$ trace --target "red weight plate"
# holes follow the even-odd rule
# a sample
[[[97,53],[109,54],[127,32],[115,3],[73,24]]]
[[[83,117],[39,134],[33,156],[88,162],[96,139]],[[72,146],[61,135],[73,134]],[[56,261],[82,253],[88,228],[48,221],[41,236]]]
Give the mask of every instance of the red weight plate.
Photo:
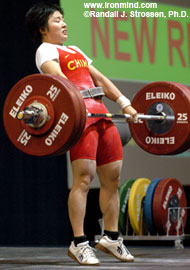
[[[189,149],[190,145],[189,140],[187,140],[181,147],[171,154],[178,154],[183,152]],[[190,100],[190,88],[186,86],[179,83],[175,83],[177,82],[173,83],[178,87],[180,87],[180,89],[186,94],[184,95],[188,95]],[[182,115],[177,116],[180,117],[180,118],[184,116]]]
[[[70,147],[75,139],[75,136],[81,127],[80,115],[77,109],[76,102],[78,102],[76,96],[73,92],[73,85],[67,80],[61,82],[57,78],[47,75],[34,74],[26,77],[19,81],[10,91],[5,102],[3,115],[5,128],[8,135],[13,144],[19,149],[27,154],[39,156],[45,156],[53,154],[62,149],[66,152]],[[54,111],[54,120],[50,129],[45,133],[38,136],[29,133],[23,126],[20,120],[16,118],[17,113],[21,110],[21,106],[25,106],[29,98],[35,97],[36,96],[40,96],[48,99],[52,106]]]
[[[173,178],[165,178],[159,182],[155,190],[153,201],[153,214],[154,222],[159,234],[176,235],[180,235],[184,233],[184,229],[186,224],[187,214],[187,203],[185,193],[182,185],[177,179]]]
[[[65,79],[65,78],[59,76],[51,75],[54,78],[60,81],[62,85],[68,89],[71,89],[72,93],[73,100],[75,100],[75,108],[77,112],[77,114],[75,117],[76,125],[71,136],[70,135],[70,140],[68,140],[67,144],[65,144],[57,153],[56,151],[56,155],[61,155],[63,154],[71,148],[78,140],[83,132],[86,121],[86,110],[84,102],[82,97],[79,91],[70,81]],[[80,100],[79,98],[80,96]]]
[[[187,88],[183,85],[177,83],[167,82],[155,82],[150,84],[149,84],[139,91],[133,100],[132,104],[136,109],[139,113],[148,114],[151,108],[157,103],[166,106],[166,108],[174,114],[175,120],[169,123],[168,121],[162,122],[159,123],[155,121],[157,128],[156,132],[148,126],[147,121],[140,121],[138,124],[130,123],[130,129],[133,137],[137,144],[144,150],[152,154],[161,155],[167,155],[179,153],[185,149],[189,148],[190,144],[190,123],[189,119],[190,115],[190,96]],[[159,134],[159,128],[166,131]],[[165,128],[168,123],[170,124],[169,128]]]
[[[81,115],[80,119],[81,123],[80,121],[81,125],[79,126],[84,127],[86,123],[86,117],[87,113],[85,104],[82,96],[80,92],[78,91],[75,92],[78,98],[79,102],[79,106]],[[82,133],[84,128],[82,128],[81,130],[80,128],[80,133]]]
[[[78,140],[82,134],[86,121],[86,107],[83,99],[81,94],[79,90],[77,90],[74,86],[73,88],[73,94],[75,95],[76,101],[75,105],[77,108],[79,120],[78,128],[75,131],[74,140],[73,138],[72,145],[70,142],[70,147],[72,147]],[[58,155],[61,155],[65,153],[65,151],[64,147],[54,154]],[[61,77],[53,75],[52,76],[56,78],[61,81],[59,82],[64,82],[65,84],[65,79]]]

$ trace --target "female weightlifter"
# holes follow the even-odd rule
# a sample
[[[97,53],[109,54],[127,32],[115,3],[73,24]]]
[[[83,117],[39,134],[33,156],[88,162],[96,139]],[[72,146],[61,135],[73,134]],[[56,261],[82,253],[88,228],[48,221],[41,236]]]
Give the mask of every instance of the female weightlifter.
[[[123,239],[119,236],[118,227],[119,205],[118,186],[123,157],[121,140],[117,129],[110,119],[98,118],[87,118],[86,125],[84,131],[80,139],[70,150],[70,157],[72,165],[73,179],[73,185],[69,195],[68,206],[69,216],[73,231],[74,238],[68,250],[68,255],[82,265],[99,265],[100,262],[86,238],[84,231],[84,220],[86,208],[87,196],[91,183],[97,171],[100,181],[100,192],[99,201],[104,221],[104,234],[95,247],[112,255],[121,261],[130,262],[135,260],[123,243]],[[35,42],[39,44],[36,54],[36,64],[40,73],[58,75],[70,80],[77,88],[83,97],[87,110],[91,113],[104,113],[108,112],[101,99],[103,95],[120,105],[124,114],[130,114],[133,122],[137,114],[136,110],[132,107],[130,101],[117,89],[115,85],[92,65],[92,61],[76,46],[67,46],[63,45],[67,38],[67,26],[64,20],[63,12],[61,8],[54,4],[42,3],[38,3],[29,10],[26,15],[26,22],[30,33]]]

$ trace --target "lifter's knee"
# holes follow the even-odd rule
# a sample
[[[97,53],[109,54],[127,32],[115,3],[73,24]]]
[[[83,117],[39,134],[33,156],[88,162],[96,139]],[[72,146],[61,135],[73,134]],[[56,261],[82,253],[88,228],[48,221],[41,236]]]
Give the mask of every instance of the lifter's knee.
[[[91,183],[95,175],[96,171],[96,165],[95,161],[91,160],[77,160],[73,162],[72,162],[73,180],[73,188],[71,188],[75,190],[77,189],[84,193],[88,193],[90,186]]]
[[[101,188],[105,188],[108,190],[112,191],[116,191],[117,190],[119,186],[120,176],[121,166],[122,162],[121,161],[117,161],[117,162],[112,163],[102,166],[98,168],[98,173],[100,180]]]
[[[86,192],[87,194],[90,188],[90,185],[93,179],[93,175],[87,174],[83,174],[81,175],[76,176],[78,177],[74,177],[73,182],[72,191],[77,191],[81,192],[85,194]]]
[[[81,178],[80,183],[78,185],[78,190],[79,188],[82,192],[87,193],[88,193],[90,186],[90,184],[92,180],[90,176],[84,176],[82,177]]]

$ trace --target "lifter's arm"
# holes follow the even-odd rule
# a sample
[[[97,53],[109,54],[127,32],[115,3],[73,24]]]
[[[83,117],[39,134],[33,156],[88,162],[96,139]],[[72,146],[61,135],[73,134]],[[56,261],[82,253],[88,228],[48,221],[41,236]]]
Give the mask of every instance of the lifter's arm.
[[[60,65],[57,61],[53,60],[49,60],[51,61],[48,61],[43,64],[42,63],[41,69],[44,74],[50,74],[65,77],[63,78],[67,78],[62,71]]]
[[[119,89],[105,76],[94,67],[91,65],[90,64],[89,70],[92,78],[96,86],[101,86],[103,89],[106,96],[107,97],[112,100],[116,102],[119,97],[123,95]],[[137,115],[137,111],[130,105],[124,107],[123,110],[122,110],[124,114],[130,114],[133,118]]]

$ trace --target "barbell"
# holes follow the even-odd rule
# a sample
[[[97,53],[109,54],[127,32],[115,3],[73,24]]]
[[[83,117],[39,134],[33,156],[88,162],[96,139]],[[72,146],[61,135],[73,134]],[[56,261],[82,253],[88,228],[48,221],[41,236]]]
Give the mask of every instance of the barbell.
[[[144,150],[152,154],[161,155],[171,155],[180,153],[186,150],[190,147],[190,124],[189,120],[190,112],[190,92],[189,88],[181,84],[172,82],[158,82],[150,83],[139,91],[132,101],[132,105],[138,112],[137,118],[135,123],[129,121],[130,115],[106,113],[108,114],[87,112],[83,99],[80,93],[70,81],[62,77],[53,75],[33,74],[22,79],[15,84],[10,91],[5,101],[3,113],[4,126],[8,136],[12,143],[20,150],[29,155],[40,156],[58,155],[66,153],[79,139],[85,127],[86,122],[86,118],[109,118],[116,122],[119,119],[129,122],[130,131],[136,143]]]

